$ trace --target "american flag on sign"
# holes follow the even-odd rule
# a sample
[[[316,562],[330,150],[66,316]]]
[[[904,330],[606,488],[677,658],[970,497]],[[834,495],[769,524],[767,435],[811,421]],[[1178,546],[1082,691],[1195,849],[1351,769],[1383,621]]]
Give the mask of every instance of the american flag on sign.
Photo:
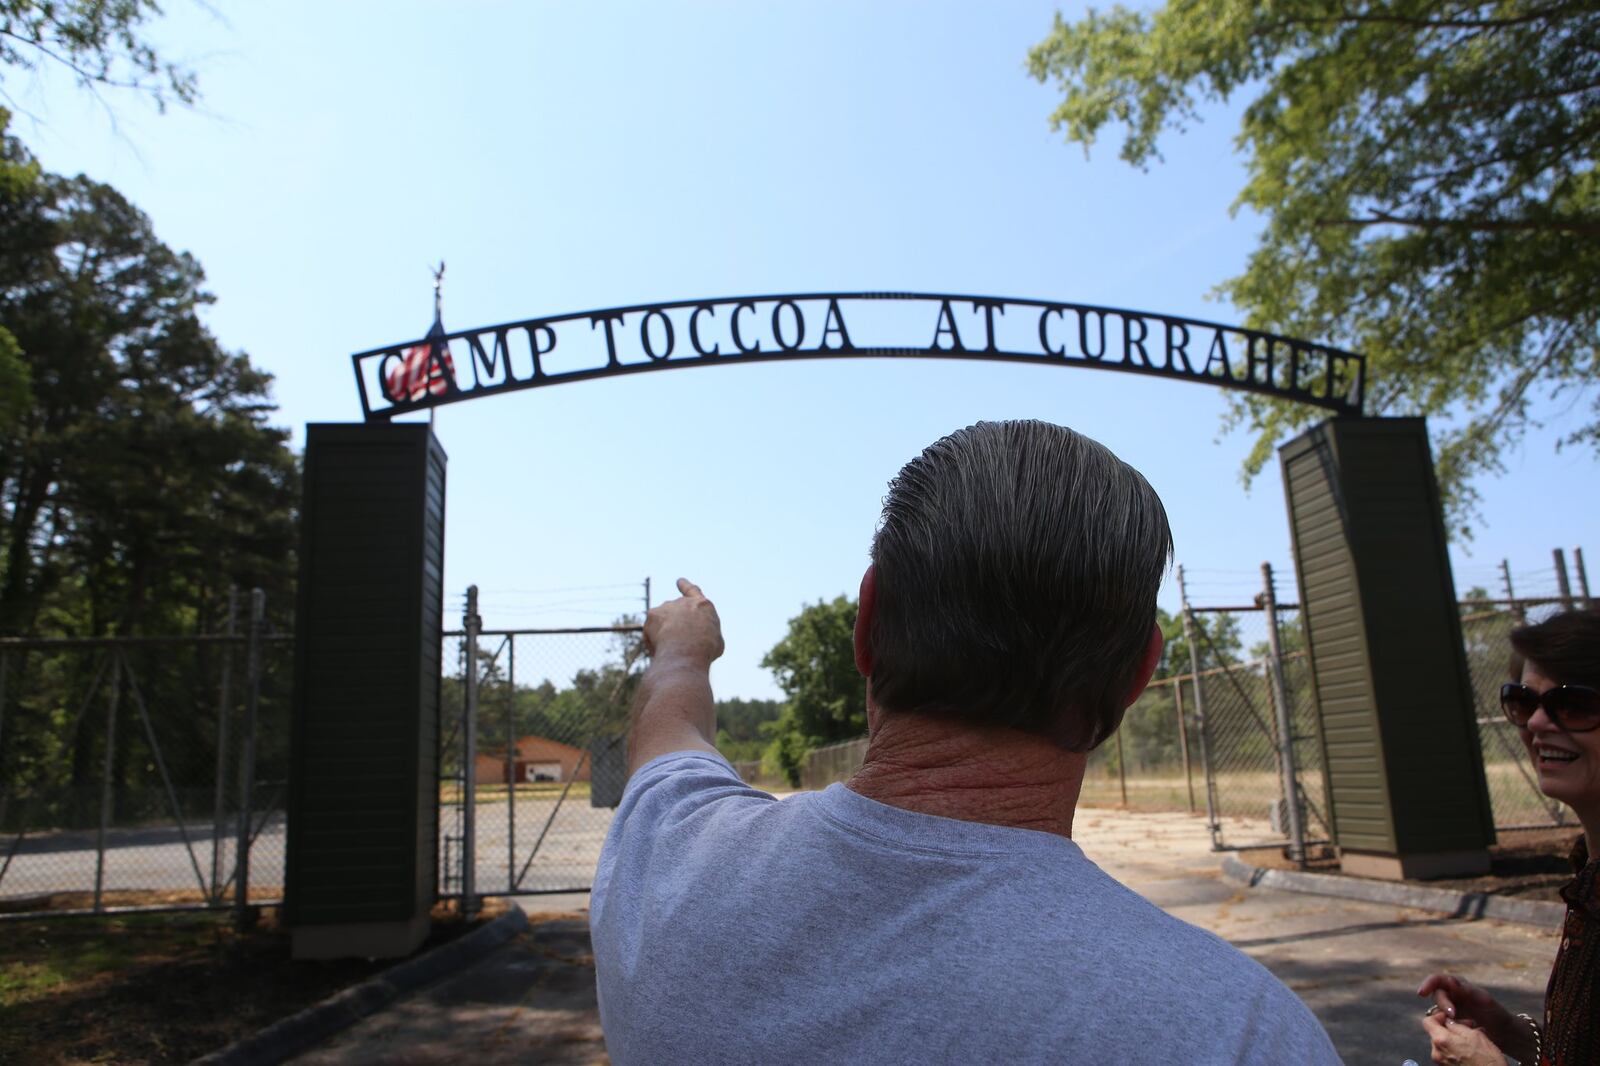
[[[455,382],[455,371],[440,317],[437,312],[433,324],[423,341],[402,352],[398,363],[390,362],[385,376],[384,385],[388,398],[395,403],[414,402],[430,395],[442,396],[451,390]]]

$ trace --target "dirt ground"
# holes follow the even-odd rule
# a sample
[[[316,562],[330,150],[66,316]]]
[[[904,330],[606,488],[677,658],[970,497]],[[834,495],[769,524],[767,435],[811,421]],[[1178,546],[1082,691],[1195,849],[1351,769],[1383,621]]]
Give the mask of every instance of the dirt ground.
[[[1575,828],[1547,828],[1531,830],[1500,831],[1498,842],[1490,847],[1491,872],[1481,877],[1436,879],[1417,883],[1453,890],[1560,903],[1559,889],[1573,877],[1567,856],[1581,831]],[[1290,870],[1299,869],[1280,846],[1242,850],[1238,853],[1241,861],[1253,866]],[[1305,869],[1314,872],[1339,873],[1338,861],[1331,849],[1319,846],[1309,858]]]
[[[387,968],[394,960],[292,961],[289,956],[289,938],[268,909],[254,931],[237,933],[227,913],[192,912],[12,919],[0,925],[0,1063],[57,1066],[84,1064],[184,1063],[226,1045]],[[503,904],[470,922],[439,908],[427,946],[444,943],[497,916]]]

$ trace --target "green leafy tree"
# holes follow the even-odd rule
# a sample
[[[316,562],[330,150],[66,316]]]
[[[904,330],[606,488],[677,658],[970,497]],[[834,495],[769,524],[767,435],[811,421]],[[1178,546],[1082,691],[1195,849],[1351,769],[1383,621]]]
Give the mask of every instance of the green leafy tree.
[[[789,703],[779,718],[765,727],[769,733],[768,761],[796,786],[805,754],[816,746],[863,735],[867,727],[865,712],[866,684],[854,663],[853,634],[858,604],[841,595],[830,602],[821,601],[803,608],[789,623],[788,633],[764,656],[761,666],[770,669]]]
[[[95,92],[105,89],[129,90],[145,95],[163,110],[169,102],[192,104],[198,97],[196,76],[189,68],[163,60],[147,35],[149,21],[162,13],[157,0],[0,0],[0,71],[29,72],[51,63],[68,68],[80,86]],[[0,73],[0,93],[6,80]]]
[[[1247,97],[1237,143],[1247,159],[1248,179],[1236,203],[1262,215],[1266,227],[1244,273],[1219,286],[1253,327],[1312,338],[1363,353],[1369,359],[1368,413],[1442,415],[1434,429],[1437,470],[1453,526],[1461,533],[1476,504],[1472,475],[1502,469],[1501,456],[1555,401],[1563,409],[1586,409],[1564,441],[1600,446],[1600,172],[1600,10],[1591,4],[1541,0],[1372,0],[1261,4],[1247,0],[1194,0],[1138,11],[1118,5],[1071,23],[1061,18],[1028,56],[1029,71],[1065,94],[1051,123],[1087,149],[1108,124],[1122,128],[1122,159],[1142,167],[1158,159],[1160,137],[1201,119],[1205,104]],[[1302,406],[1252,396],[1234,401],[1229,423],[1255,432],[1245,478],[1262,470],[1278,441],[1321,414]]]
[[[735,698],[716,701],[716,720],[719,726],[715,746],[731,762],[760,760],[769,742],[762,730],[763,725],[777,721],[785,707],[783,702],[775,700],[748,700]]]
[[[298,466],[284,430],[269,425],[271,376],[217,342],[198,318],[209,298],[198,263],[160,242],[146,217],[108,185],[44,173],[15,139],[5,135],[0,111],[0,417],[0,635],[88,635],[214,632],[222,628],[230,586],[266,590],[270,627],[285,628],[292,611]],[[24,788],[86,784],[98,771],[97,736],[82,728],[68,741],[58,737],[92,670],[27,658],[12,676],[0,776]],[[140,688],[176,781],[211,779],[213,717],[192,712],[215,701],[215,649],[188,655],[145,656],[139,667]],[[155,770],[140,730],[118,730],[113,762],[117,812],[132,811]],[[260,749],[265,765],[282,759],[281,731],[267,730]],[[283,694],[267,691],[263,721],[280,709]]]
[[[39,174],[36,181],[0,181],[0,275],[0,320],[22,361],[29,385],[27,405],[0,434],[0,634],[31,633],[44,611],[60,629],[92,635],[215,628],[228,585],[264,587],[280,622],[287,619],[292,597],[293,509],[298,497],[298,469],[285,431],[268,425],[271,378],[242,354],[225,351],[200,321],[199,312],[208,300],[199,263],[161,243],[147,218],[112,188],[89,180]],[[34,166],[21,145],[5,138],[5,168],[12,173]]]
[[[1201,671],[1241,660],[1242,646],[1238,617],[1228,612],[1197,612],[1193,616],[1198,664]],[[1157,622],[1164,636],[1164,650],[1154,676],[1161,678],[1190,674],[1192,670],[1189,644],[1181,613],[1172,614],[1157,608]]]

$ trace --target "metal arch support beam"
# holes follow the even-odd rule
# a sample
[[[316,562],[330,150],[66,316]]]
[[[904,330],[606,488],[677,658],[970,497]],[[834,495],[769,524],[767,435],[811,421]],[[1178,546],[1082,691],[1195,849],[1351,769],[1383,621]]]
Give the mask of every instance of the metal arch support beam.
[[[1361,414],[1366,386],[1365,357],[1324,345],[1245,328],[1157,313],[1053,301],[949,294],[878,292],[837,292],[733,297],[632,305],[504,323],[363,351],[351,357],[365,420],[376,421],[481,396],[570,382],[694,366],[824,358],[949,358],[1094,368],[1200,383],[1317,406],[1341,414]]]

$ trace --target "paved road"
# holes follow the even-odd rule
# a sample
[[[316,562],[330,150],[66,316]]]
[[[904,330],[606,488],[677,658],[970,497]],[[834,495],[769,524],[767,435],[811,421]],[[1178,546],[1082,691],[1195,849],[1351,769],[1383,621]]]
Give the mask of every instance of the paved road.
[[[1406,1057],[1428,1062],[1419,1024],[1422,1002],[1413,995],[1420,978],[1434,969],[1460,970],[1495,992],[1513,1010],[1536,1011],[1557,941],[1555,931],[1487,920],[1448,919],[1415,910],[1238,886],[1222,878],[1201,819],[1186,815],[1130,813],[1088,809],[1079,813],[1075,836],[1091,858],[1152,901],[1187,921],[1215,931],[1261,961],[1304,999],[1327,1028],[1348,1063],[1398,1066]],[[375,1061],[423,1064],[471,1061],[477,1066],[527,1061],[574,1063],[604,1062],[585,927],[581,919],[543,923],[465,972],[374,1016],[298,1062],[326,1066]],[[525,897],[521,902],[529,912],[582,905],[582,897]]]
[[[510,803],[503,801],[478,804],[478,849],[475,865],[480,893],[504,894],[515,881],[521,891],[546,891],[587,886],[613,814],[612,810],[590,808],[587,797],[569,798],[558,806],[554,798],[518,799],[512,824]],[[214,827],[209,824],[113,829],[107,834],[104,885],[105,890],[194,891],[212,878]],[[0,838],[0,900],[64,892],[91,892],[95,886],[96,833],[91,830]],[[251,852],[252,897],[263,891],[281,892],[285,847],[284,821],[280,813],[267,819]],[[232,829],[226,829],[217,857],[222,879],[227,881],[233,870]],[[444,832],[456,834],[451,808],[445,808]],[[537,843],[538,850],[531,865],[527,860]],[[514,829],[515,848],[508,847]]]
[[[1087,854],[1114,876],[1172,914],[1221,935],[1268,967],[1311,1007],[1348,1063],[1397,1066],[1408,1056],[1426,1064],[1429,1048],[1420,1031],[1421,1001],[1414,996],[1417,985],[1429,971],[1446,970],[1464,973],[1494,992],[1512,1010],[1537,1014],[1559,937],[1558,931],[1490,920],[1454,919],[1406,908],[1239,886],[1219,876],[1219,856],[1209,851],[1200,820],[1188,815],[1080,811],[1075,835]]]
[[[214,845],[221,878],[227,880],[233,872],[233,828],[227,827],[219,843],[212,824],[189,824],[180,829],[175,825],[109,830],[105,839],[104,888],[109,891],[196,891],[211,882]],[[95,882],[97,859],[96,832],[89,830],[0,838],[0,900],[64,892],[92,892]],[[282,885],[285,830],[281,814],[269,816],[261,828],[251,853],[251,883],[256,888]]]

